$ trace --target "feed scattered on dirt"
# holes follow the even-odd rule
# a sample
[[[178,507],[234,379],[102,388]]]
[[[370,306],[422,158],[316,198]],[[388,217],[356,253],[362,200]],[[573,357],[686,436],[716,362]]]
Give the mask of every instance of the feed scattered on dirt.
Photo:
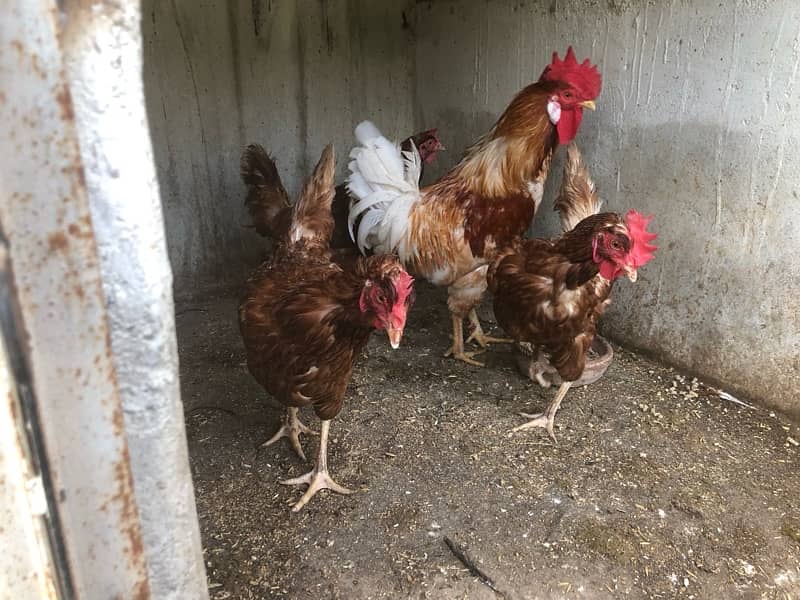
[[[798,428],[778,415],[702,394],[702,383],[619,348],[605,376],[595,384],[573,390],[559,413],[558,448],[538,432],[506,438],[503,433],[518,423],[517,412],[537,412],[553,395],[517,373],[512,348],[499,346],[484,354],[488,367],[479,370],[441,357],[449,325],[444,294],[421,284],[402,347],[394,352],[376,335],[355,370],[330,448],[340,478],[359,491],[347,498],[329,494],[297,516],[287,511],[297,492],[279,487],[277,480],[308,470],[284,443],[258,450],[279,423],[281,412],[241,367],[243,352],[236,328],[236,294],[190,302],[208,311],[184,313],[178,321],[182,385],[188,440],[211,597],[215,600],[239,598],[448,599],[496,597],[457,560],[443,542],[445,534],[463,545],[476,565],[513,598],[611,597],[674,598],[796,597],[800,586],[796,489],[800,489],[800,449],[786,438],[800,439]],[[315,453],[317,440],[303,440],[306,453]]]

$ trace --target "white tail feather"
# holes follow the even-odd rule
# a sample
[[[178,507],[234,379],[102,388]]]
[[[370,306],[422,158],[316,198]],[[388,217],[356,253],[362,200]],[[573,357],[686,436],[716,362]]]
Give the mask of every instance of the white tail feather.
[[[421,162],[418,151],[413,143],[411,152],[403,152],[398,145],[385,138],[373,123],[365,120],[356,127],[355,134],[359,144],[351,150],[349,167],[350,175],[347,180],[347,189],[353,197],[348,218],[350,234],[363,254],[368,248],[378,253],[399,252],[402,261],[408,258],[405,240],[408,229],[410,209],[420,198],[419,181]],[[353,231],[354,222],[362,215],[357,232]]]

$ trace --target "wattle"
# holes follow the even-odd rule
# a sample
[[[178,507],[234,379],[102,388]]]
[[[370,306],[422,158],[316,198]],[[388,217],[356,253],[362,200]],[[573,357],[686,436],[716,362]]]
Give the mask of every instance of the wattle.
[[[556,127],[557,131],[559,144],[566,144],[573,140],[576,136],[582,120],[582,108],[578,108],[569,109],[563,109],[559,120]]]
[[[599,272],[601,276],[610,281],[614,281],[621,271],[613,262],[604,260],[600,264]]]

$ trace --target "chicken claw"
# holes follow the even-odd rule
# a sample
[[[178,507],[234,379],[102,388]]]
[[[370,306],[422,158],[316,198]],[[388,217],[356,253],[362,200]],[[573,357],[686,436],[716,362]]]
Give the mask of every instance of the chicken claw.
[[[467,343],[474,341],[483,348],[485,348],[492,343],[512,343],[514,340],[507,338],[499,338],[486,335],[479,329],[475,329],[467,339]]]
[[[327,446],[330,420],[323,420],[320,433],[320,443],[318,459],[313,470],[301,476],[279,482],[283,485],[296,485],[307,484],[308,488],[300,499],[292,508],[292,512],[297,512],[302,509],[317,492],[322,489],[329,489],[337,493],[348,495],[353,493],[353,491],[336,483],[329,475],[327,467]]]
[[[544,413],[535,414],[519,413],[522,416],[531,420],[523,424],[512,429],[511,433],[535,427],[544,427],[547,431],[554,443],[558,443],[554,434],[554,420],[560,404],[570,387],[572,382],[563,382],[559,388],[556,396],[546,409]]]
[[[471,352],[464,352],[463,329],[463,319],[451,313],[453,328],[453,342],[450,348],[444,354],[445,357],[451,356],[468,364],[482,368],[484,364],[472,358],[484,351],[482,350]]]
[[[468,317],[473,328],[472,332],[466,341],[467,343],[474,341],[483,348],[485,348],[491,343],[512,343],[514,340],[507,338],[500,338],[489,336],[484,333],[476,311],[473,307],[470,312]]]
[[[532,414],[520,412],[519,415],[531,420],[523,424],[512,429],[511,431],[514,432],[536,427],[541,427],[546,428],[547,432],[554,443],[558,443],[554,434],[554,414],[549,416],[545,413]]]
[[[268,440],[261,445],[261,447],[266,447],[276,442],[283,437],[288,437],[293,448],[296,453],[303,461],[307,460],[299,440],[299,434],[304,433],[310,435],[319,435],[319,433],[308,427],[298,419],[298,407],[287,407],[287,411],[282,420],[283,423],[280,429]]]
[[[353,493],[353,491],[336,483],[330,476],[327,470],[321,471],[315,467],[312,471],[296,478],[280,481],[281,485],[296,485],[307,484],[308,488],[300,499],[292,508],[292,512],[299,512],[317,492],[322,489],[329,489],[337,493],[348,495]]]
[[[454,343],[444,354],[445,358],[451,356],[455,359],[460,360],[466,363],[475,366],[482,367],[486,366],[481,362],[473,359],[473,357],[478,355],[484,352],[484,350],[480,350],[472,352],[467,352],[463,350],[463,343],[460,350],[456,349]]]

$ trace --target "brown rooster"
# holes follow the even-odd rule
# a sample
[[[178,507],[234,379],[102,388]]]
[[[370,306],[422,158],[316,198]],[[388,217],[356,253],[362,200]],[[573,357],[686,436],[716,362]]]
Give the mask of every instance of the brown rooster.
[[[598,319],[610,302],[610,295],[615,279],[623,274],[636,281],[637,269],[652,259],[656,247],[650,244],[657,236],[645,230],[650,219],[632,210],[623,218],[614,213],[600,213],[601,203],[575,144],[568,148],[561,193],[554,206],[560,213],[564,233],[555,240],[533,239],[522,243],[518,250],[509,250],[500,255],[488,271],[488,285],[494,296],[494,310],[498,323],[517,342],[528,342],[549,357],[549,364],[556,370],[563,381],[554,400],[542,414],[524,416],[533,420],[517,427],[513,431],[534,427],[545,427],[555,442],[553,429],[555,415],[572,382],[580,378],[585,366],[586,354],[594,338]]]
[[[352,493],[331,479],[327,467],[327,447],[330,422],[339,412],[354,363],[373,329],[385,329],[392,347],[397,349],[402,336],[408,310],[413,298],[412,280],[395,256],[358,257],[347,270],[332,262],[329,243],[334,224],[330,208],[334,193],[334,156],[332,147],[328,145],[286,221],[286,229],[277,230],[273,221],[269,229],[277,236],[274,256],[258,268],[249,279],[239,307],[239,324],[246,351],[248,369],[257,381],[288,409],[283,425],[267,445],[287,435],[300,457],[305,458],[299,440],[299,434],[312,432],[298,420],[298,407],[311,405],[322,422],[318,460],[312,471],[300,477],[280,482],[287,485],[308,484],[308,489],[292,509],[299,511],[318,490],[326,488],[345,494]]]
[[[266,237],[276,237],[275,230],[281,231],[287,228],[291,212],[289,200],[274,161],[259,144],[251,144],[245,148],[240,161],[240,174],[248,190],[245,203],[257,233]],[[348,216],[350,201],[345,184],[336,187],[331,211],[334,219],[334,228],[331,240],[331,248],[356,248],[348,231]],[[417,133],[403,141],[402,148],[410,152],[413,146],[418,150],[423,165],[432,163],[439,152],[445,149],[438,137],[436,128]],[[423,174],[420,168],[420,181]]]
[[[528,228],[540,203],[553,152],[559,143],[565,144],[574,138],[581,122],[583,108],[592,109],[601,87],[601,75],[588,59],[579,65],[570,47],[563,62],[556,54],[537,81],[519,92],[489,132],[468,150],[462,161],[436,183],[422,189],[417,185],[418,160],[413,152],[402,152],[398,146],[388,141],[372,123],[365,121],[355,129],[359,145],[352,150],[348,188],[354,197],[349,216],[351,230],[359,219],[356,238],[360,251],[382,253],[397,252],[409,270],[437,285],[448,286],[448,307],[452,316],[453,342],[446,354],[474,365],[482,365],[473,359],[475,352],[464,352],[463,319],[468,316],[473,328],[470,338],[483,347],[496,340],[483,334],[475,309],[486,289],[486,271],[498,251],[518,243]]]

